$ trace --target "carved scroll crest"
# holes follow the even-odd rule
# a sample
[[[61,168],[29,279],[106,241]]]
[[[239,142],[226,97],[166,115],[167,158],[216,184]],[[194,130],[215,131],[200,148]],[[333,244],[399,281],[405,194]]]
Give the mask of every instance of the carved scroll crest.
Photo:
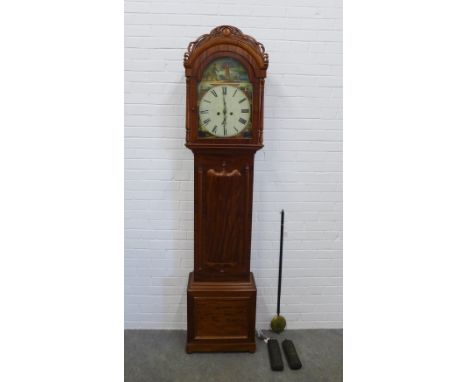
[[[209,34],[205,34],[189,44],[187,50],[184,55],[184,66],[187,67],[190,63],[191,58],[196,51],[206,45],[210,45],[217,40],[221,42],[225,41],[228,38],[238,41],[242,45],[249,46],[261,59],[263,63],[263,69],[267,69],[269,61],[268,60],[268,55],[265,51],[264,45],[251,36],[245,34],[239,29],[233,26],[225,25],[214,28]]]

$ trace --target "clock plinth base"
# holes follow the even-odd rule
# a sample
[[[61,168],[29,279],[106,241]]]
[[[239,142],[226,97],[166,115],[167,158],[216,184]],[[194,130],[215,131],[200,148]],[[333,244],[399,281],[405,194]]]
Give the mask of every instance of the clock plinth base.
[[[187,295],[187,318],[188,322],[186,351],[190,353],[195,352],[233,352],[242,351],[255,352],[256,347],[255,340],[256,287],[252,272],[248,281],[232,281],[206,282],[194,281],[193,272],[189,276]]]

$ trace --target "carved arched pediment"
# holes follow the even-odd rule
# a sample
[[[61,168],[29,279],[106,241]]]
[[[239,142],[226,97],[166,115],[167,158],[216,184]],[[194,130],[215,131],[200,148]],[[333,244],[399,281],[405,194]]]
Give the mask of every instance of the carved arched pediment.
[[[268,66],[268,56],[263,45],[251,36],[245,34],[239,29],[233,26],[223,25],[215,28],[208,34],[204,34],[188,45],[187,51],[184,55],[184,66],[187,71],[192,68],[193,63],[200,54],[212,47],[218,45],[232,45],[248,52],[254,59],[260,71],[264,71],[265,73]]]

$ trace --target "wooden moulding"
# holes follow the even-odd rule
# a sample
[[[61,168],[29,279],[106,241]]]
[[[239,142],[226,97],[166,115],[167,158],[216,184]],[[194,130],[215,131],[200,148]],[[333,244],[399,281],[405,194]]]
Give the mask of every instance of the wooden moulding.
[[[186,351],[190,353],[195,352],[229,352],[242,351],[255,352],[256,347],[255,338],[256,287],[252,272],[249,280],[245,282],[231,282],[227,281],[213,282],[200,282],[194,281],[193,272],[189,276],[187,295],[187,306],[188,324]]]

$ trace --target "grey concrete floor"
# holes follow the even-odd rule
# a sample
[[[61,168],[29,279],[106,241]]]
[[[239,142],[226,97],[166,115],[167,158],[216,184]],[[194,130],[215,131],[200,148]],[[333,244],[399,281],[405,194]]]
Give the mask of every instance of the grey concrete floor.
[[[342,381],[342,364],[343,360],[342,341],[343,330],[330,330],[288,330],[279,335],[264,331],[267,335],[276,338],[281,342],[286,337],[293,341],[303,366],[300,370],[290,370],[283,353],[284,370],[280,372],[275,372],[270,369],[267,347],[263,341],[257,340],[257,353],[198,353],[186,354],[185,349],[186,331],[145,330],[125,330],[125,382],[197,382],[227,382],[234,381],[251,382],[266,381],[273,382],[280,381],[335,382]]]

